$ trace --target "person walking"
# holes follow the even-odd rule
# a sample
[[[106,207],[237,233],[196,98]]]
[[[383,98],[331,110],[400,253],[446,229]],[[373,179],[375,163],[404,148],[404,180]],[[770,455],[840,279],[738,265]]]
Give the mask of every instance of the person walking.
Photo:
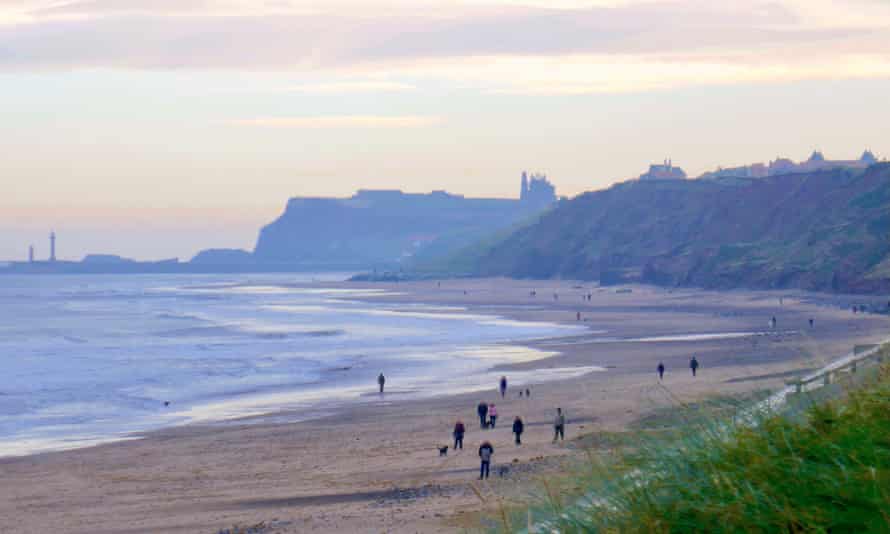
[[[495,404],[491,403],[488,408],[489,428],[495,428],[497,416],[498,416],[497,410]]]
[[[565,428],[566,419],[561,409],[562,408],[557,408],[557,412],[556,416],[554,420],[554,435],[553,442],[555,443],[558,438],[564,442]]]
[[[699,367],[699,363],[696,358],[697,357],[693,356],[690,362],[690,368],[692,372],[694,378],[697,374],[697,370]]]
[[[465,427],[462,421],[458,420],[455,425],[453,432],[454,442],[454,450],[463,449],[463,441],[465,433]]]
[[[487,427],[487,423],[488,405],[484,402],[480,402],[477,408],[477,413],[480,419],[480,427],[484,429]]]
[[[507,390],[507,380],[506,376],[502,376],[500,379],[499,384],[499,389],[502,396],[502,398],[504,398]]]
[[[660,380],[663,380],[665,369],[663,362],[660,362],[658,365],[657,370],[659,377]]]
[[[384,393],[385,380],[385,377],[383,373],[381,372],[378,377],[377,381],[378,381],[380,395]]]
[[[480,469],[480,480],[489,478],[491,459],[494,453],[494,449],[489,441],[484,441],[478,451],[481,462]]]
[[[524,431],[524,424],[522,420],[519,416],[516,416],[513,423],[512,431],[515,436],[515,442],[516,446],[521,445],[521,435]]]

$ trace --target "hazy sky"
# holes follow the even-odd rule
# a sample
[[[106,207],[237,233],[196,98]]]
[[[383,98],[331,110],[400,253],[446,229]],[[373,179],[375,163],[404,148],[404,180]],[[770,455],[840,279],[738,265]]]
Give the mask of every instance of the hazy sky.
[[[768,160],[782,154],[800,160],[819,147],[830,158],[855,158],[868,146],[881,157],[890,156],[890,9],[889,0],[658,1],[464,0],[0,0],[0,259],[24,258],[31,242],[44,257],[50,228],[59,232],[59,256],[75,259],[87,252],[117,253],[138,258],[188,257],[204,247],[252,247],[259,226],[275,217],[291,195],[347,195],[361,187],[400,188],[413,191],[440,189],[476,196],[516,196],[522,169],[547,171],[561,194],[572,195],[641,174],[649,163],[669,157],[693,176],[711,168]]]

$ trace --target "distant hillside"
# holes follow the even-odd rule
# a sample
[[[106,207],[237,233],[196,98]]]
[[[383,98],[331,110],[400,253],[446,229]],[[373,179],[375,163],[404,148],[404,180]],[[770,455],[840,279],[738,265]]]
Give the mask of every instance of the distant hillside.
[[[890,164],[876,164],[865,170],[840,169],[765,178],[724,178],[717,180],[632,181],[564,201],[534,224],[522,228],[501,239],[465,250],[448,263],[460,266],[462,274],[501,275],[524,278],[558,277],[599,280],[603,283],[638,281],[668,285],[687,285],[717,288],[747,287],[762,288],[795,288],[860,292],[890,292]]]
[[[212,265],[245,265],[254,263],[253,255],[248,251],[237,249],[207,249],[201,251],[190,260],[191,264]]]
[[[473,199],[440,191],[427,194],[409,194],[398,191],[362,191],[347,199],[325,198],[292,198],[282,216],[262,229],[254,251],[254,259],[261,264],[296,263],[307,265],[337,263],[363,268],[379,265],[405,264],[419,257],[435,257],[452,253],[490,234],[510,227],[519,221],[550,206],[555,200],[551,187],[548,195],[522,200],[498,199]]]

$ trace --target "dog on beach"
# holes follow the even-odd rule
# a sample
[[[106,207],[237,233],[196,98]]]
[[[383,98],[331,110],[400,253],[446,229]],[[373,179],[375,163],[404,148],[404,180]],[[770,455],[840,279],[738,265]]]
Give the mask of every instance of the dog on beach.
[[[445,445],[447,446],[438,447],[440,457],[447,456],[449,446]]]

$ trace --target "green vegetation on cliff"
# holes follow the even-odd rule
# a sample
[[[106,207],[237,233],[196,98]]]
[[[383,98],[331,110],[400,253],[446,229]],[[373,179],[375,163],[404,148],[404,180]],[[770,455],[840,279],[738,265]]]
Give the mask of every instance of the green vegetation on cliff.
[[[864,171],[836,170],[753,179],[638,181],[620,183],[606,190],[588,193],[562,203],[535,222],[497,240],[464,250],[444,265],[445,270],[459,265],[462,274],[501,275],[523,278],[557,277],[596,280],[606,283],[627,281],[720,288],[743,287],[766,288],[796,287],[806,289],[862,292],[890,291],[890,164],[877,164]]]

